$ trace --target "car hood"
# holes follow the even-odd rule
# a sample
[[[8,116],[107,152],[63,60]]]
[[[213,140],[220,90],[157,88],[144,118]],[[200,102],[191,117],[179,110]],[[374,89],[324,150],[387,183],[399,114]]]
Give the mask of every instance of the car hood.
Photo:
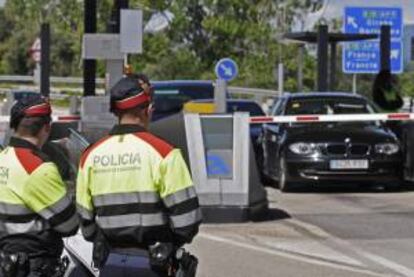
[[[297,142],[301,141],[312,142],[344,142],[345,139],[349,139],[354,142],[374,143],[383,142],[397,142],[397,139],[394,133],[389,129],[385,127],[373,125],[360,125],[332,124],[308,124],[305,126],[298,126],[288,127],[287,134],[287,140],[291,142]]]

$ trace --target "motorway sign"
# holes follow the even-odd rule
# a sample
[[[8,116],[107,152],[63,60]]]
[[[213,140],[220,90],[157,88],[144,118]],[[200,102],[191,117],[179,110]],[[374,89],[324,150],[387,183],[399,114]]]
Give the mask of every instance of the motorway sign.
[[[380,34],[381,25],[387,25],[391,26],[391,71],[394,73],[402,73],[403,69],[403,44],[401,41],[403,33],[403,13],[401,8],[393,7],[346,7],[344,15],[343,28],[345,33],[372,34]],[[343,72],[348,73],[369,73],[376,74],[380,69],[380,48],[379,39],[368,41],[345,43],[343,49]]]
[[[366,41],[364,42],[355,42],[347,43],[343,51],[343,68],[344,72],[349,73],[378,73],[380,69],[380,48],[379,41]],[[391,41],[391,66],[392,72],[397,73],[401,73],[403,68],[402,49],[402,41]]]
[[[381,25],[387,25],[391,26],[391,38],[401,38],[403,33],[403,25],[402,10],[401,8],[387,7],[345,7],[345,16],[344,21],[345,33],[373,34],[380,34]]]
[[[218,79],[221,79],[226,81],[230,81],[234,79],[237,76],[238,72],[238,67],[235,61],[229,58],[224,58],[217,62],[215,69],[215,72]]]

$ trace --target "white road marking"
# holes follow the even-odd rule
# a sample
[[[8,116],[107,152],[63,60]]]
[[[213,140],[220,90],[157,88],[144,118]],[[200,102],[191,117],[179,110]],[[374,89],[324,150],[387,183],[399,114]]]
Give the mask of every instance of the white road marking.
[[[280,251],[273,249],[271,249],[264,247],[257,246],[242,242],[230,239],[217,236],[204,233],[199,233],[197,237],[218,242],[224,243],[243,248],[259,252],[291,259],[293,259],[304,262],[317,265],[325,266],[333,268],[345,270],[355,272],[368,274],[374,276],[389,276],[389,274],[383,274],[369,270],[370,269],[363,269],[357,268],[350,266],[337,264],[305,257]]]
[[[364,257],[373,262],[393,271],[403,275],[404,276],[410,277],[414,276],[414,269],[405,266],[381,256],[365,251],[349,242],[345,240],[335,237],[319,227],[311,224],[300,221],[295,219],[290,221],[297,225],[298,225],[305,229],[317,234],[321,236],[328,237],[329,241],[337,245],[351,250],[359,256]]]

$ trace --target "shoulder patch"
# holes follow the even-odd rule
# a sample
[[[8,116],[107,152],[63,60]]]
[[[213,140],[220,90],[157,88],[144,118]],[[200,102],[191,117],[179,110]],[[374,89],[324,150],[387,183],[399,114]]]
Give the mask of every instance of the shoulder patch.
[[[139,133],[134,133],[134,135],[143,140],[149,144],[164,158],[174,149],[174,147],[165,141],[152,134],[148,132],[137,132]]]
[[[91,151],[98,147],[100,145],[107,140],[113,136],[107,136],[102,138],[93,144],[92,144],[85,149],[81,156],[80,161],[80,166],[82,169]]]
[[[34,171],[42,164],[45,162],[40,156],[35,154],[33,150],[25,148],[15,148],[15,152],[18,159],[28,174],[30,174]]]

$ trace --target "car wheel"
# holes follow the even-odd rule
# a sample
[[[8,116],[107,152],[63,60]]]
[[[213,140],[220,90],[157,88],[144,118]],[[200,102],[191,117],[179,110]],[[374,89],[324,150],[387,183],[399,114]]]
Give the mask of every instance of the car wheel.
[[[259,174],[260,180],[263,185],[263,186],[274,187],[275,187],[275,181],[265,173],[264,164],[264,160],[263,153],[261,149],[257,149],[256,154],[256,162]]]
[[[284,158],[281,158],[279,162],[278,178],[279,182],[279,188],[281,192],[287,192],[291,190],[291,187],[288,181],[286,165],[286,162]]]
[[[402,182],[398,182],[397,180],[397,182],[390,184],[385,184],[384,186],[384,190],[388,192],[396,192],[401,190],[402,188]]]
[[[261,182],[263,185],[263,186],[267,187],[271,187],[275,188],[277,186],[275,181],[270,177],[269,176],[262,172],[260,172],[260,178]]]

